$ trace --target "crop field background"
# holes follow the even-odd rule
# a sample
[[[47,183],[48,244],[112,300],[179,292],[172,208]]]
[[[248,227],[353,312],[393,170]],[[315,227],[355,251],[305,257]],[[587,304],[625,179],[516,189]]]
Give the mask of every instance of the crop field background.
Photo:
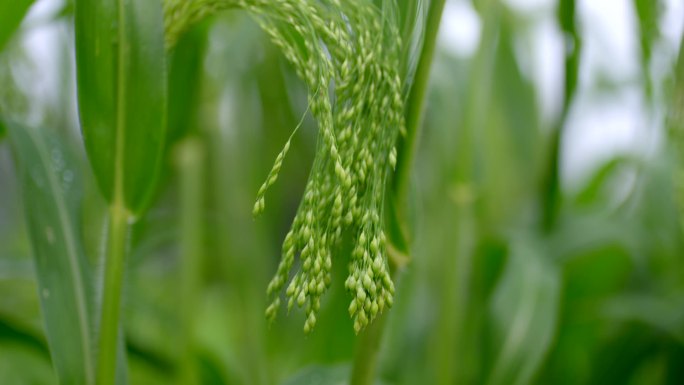
[[[684,0],[0,0],[0,385],[243,384],[247,385],[684,384]]]

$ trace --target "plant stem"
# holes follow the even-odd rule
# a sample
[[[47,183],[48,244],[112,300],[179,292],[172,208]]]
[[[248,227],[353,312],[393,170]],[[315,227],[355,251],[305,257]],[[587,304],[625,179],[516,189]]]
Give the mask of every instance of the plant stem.
[[[103,297],[100,324],[100,331],[97,380],[97,385],[111,385],[115,382],[117,359],[117,347],[121,302],[121,294],[127,244],[127,233],[129,217],[128,211],[120,204],[115,201],[110,208],[110,216],[108,240],[105,267]]]
[[[558,16],[559,23],[566,36],[565,49],[566,54],[565,59],[564,96],[561,114],[556,122],[550,141],[550,149],[548,167],[542,181],[542,188],[540,193],[542,204],[542,210],[541,227],[542,231],[548,233],[555,227],[561,203],[560,174],[560,164],[564,129],[572,101],[577,85],[581,47],[581,40],[576,28],[575,17],[575,0],[562,0],[559,5]]]
[[[393,190],[397,198],[398,207],[405,207],[411,170],[417,146],[417,140],[423,121],[423,114],[432,63],[436,46],[436,42],[445,1],[446,0],[431,0],[425,23],[426,27],[421,52],[414,79],[406,104],[406,136],[399,139],[397,147],[398,153],[396,170],[393,182]]]
[[[480,45],[471,63],[469,73],[469,85],[463,124],[457,128],[456,167],[450,189],[450,199],[442,211],[444,227],[452,230],[453,238],[442,243],[442,252],[450,257],[444,259],[440,277],[441,301],[439,320],[433,336],[437,358],[434,363],[436,384],[443,385],[458,383],[470,383],[477,382],[477,377],[473,374],[476,364],[474,350],[475,345],[470,342],[470,329],[469,316],[473,306],[472,294],[474,256],[479,230],[479,224],[477,218],[477,196],[481,188],[475,174],[478,151],[481,146],[479,132],[486,126],[487,108],[491,100],[501,17],[501,9],[499,4],[493,0],[483,0],[478,3],[481,17],[483,21]]]
[[[453,238],[443,244],[445,254],[454,253],[444,260],[439,284],[443,292],[441,309],[435,331],[434,338],[436,384],[443,385],[458,383],[469,383],[472,379],[469,375],[471,368],[472,359],[466,355],[464,347],[468,346],[468,317],[471,304],[471,295],[473,255],[476,247],[477,227],[477,222],[475,214],[474,197],[466,197],[469,193],[460,198],[452,197],[444,209],[443,223],[453,230]],[[470,186],[463,185],[459,189],[466,190]]]
[[[182,325],[179,345],[181,346],[179,384],[188,385],[198,384],[199,380],[193,348],[193,337],[196,309],[195,303],[198,297],[203,250],[203,237],[204,231],[202,218],[204,190],[204,169],[203,144],[199,139],[189,138],[182,141],[177,147],[177,165],[180,177],[180,214],[181,280],[180,306]]]
[[[375,376],[379,349],[386,321],[386,314],[382,314],[359,335],[359,339],[356,348],[352,370],[351,374],[350,385],[364,385],[373,384]]]

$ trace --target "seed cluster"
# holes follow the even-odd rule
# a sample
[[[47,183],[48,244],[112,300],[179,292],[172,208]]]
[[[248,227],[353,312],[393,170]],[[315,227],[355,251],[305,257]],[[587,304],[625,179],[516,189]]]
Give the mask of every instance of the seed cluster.
[[[167,32],[176,34],[188,23],[218,9],[236,7],[248,10],[309,88],[309,107],[320,128],[314,164],[299,208],[283,244],[281,261],[267,291],[273,299],[265,314],[273,321],[281,304],[280,293],[285,284],[288,310],[296,304],[306,309],[307,317],[303,331],[308,332],[314,328],[322,294],[330,287],[333,255],[346,231],[354,235],[355,243],[349,264],[349,275],[344,285],[353,297],[348,308],[357,333],[393,302],[394,286],[389,274],[386,250],[386,239],[382,229],[384,188],[389,174],[396,164],[395,142],[404,125],[403,114],[402,84],[399,75],[401,45],[393,2],[385,1],[382,12],[369,0],[167,0]],[[265,192],[276,180],[290,145],[290,138],[279,154],[266,180],[259,190],[253,212],[256,216],[265,209]],[[300,263],[294,277],[289,278],[297,257]]]

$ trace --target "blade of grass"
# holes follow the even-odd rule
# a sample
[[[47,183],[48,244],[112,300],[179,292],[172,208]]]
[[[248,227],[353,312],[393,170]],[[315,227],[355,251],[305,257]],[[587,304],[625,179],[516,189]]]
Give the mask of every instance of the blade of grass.
[[[168,124],[167,147],[187,136],[192,131],[194,119],[199,106],[197,101],[201,93],[201,75],[203,68],[203,59],[208,41],[207,37],[209,29],[205,26],[200,26],[192,29],[180,37],[169,56],[168,105]]]
[[[639,30],[641,51],[641,67],[645,91],[647,96],[651,96],[653,86],[650,75],[650,67],[652,52],[652,47],[659,36],[659,28],[658,23],[660,10],[663,4],[658,0],[633,0],[636,11]]]
[[[416,70],[415,77],[408,96],[406,111],[406,136],[399,139],[397,146],[397,165],[392,188],[400,221],[405,219],[405,214],[401,208],[405,207],[407,197],[411,171],[417,145],[417,140],[423,121],[423,114],[433,58],[435,53],[437,37],[443,11],[445,0],[431,0],[429,6],[425,26],[425,32],[420,56]]]
[[[566,121],[577,85],[579,69],[581,46],[581,39],[577,30],[575,18],[576,10],[575,0],[560,0],[557,17],[562,30],[565,35],[565,70],[563,104],[561,113],[556,122],[550,141],[550,149],[548,167],[546,173],[543,177],[540,195],[542,204],[542,211],[541,226],[542,230],[548,233],[552,230],[556,223],[561,203],[560,174],[561,145]]]
[[[16,30],[19,26],[24,17],[33,3],[33,0],[19,0],[15,1],[6,1],[0,2],[0,52],[1,52]]]
[[[103,385],[113,384],[117,375],[117,345],[122,343],[119,337],[120,323],[121,292],[126,258],[128,224],[145,211],[155,189],[160,169],[166,130],[166,76],[163,19],[161,2],[149,1],[105,0],[99,1],[77,0],[75,16],[76,34],[76,55],[79,109],[84,140],[89,159],[100,188],[110,206],[110,215],[99,337],[99,352],[97,368],[97,383]],[[125,362],[119,362],[119,367],[125,367]]]
[[[37,280],[46,333],[53,362],[61,384],[94,384],[95,377],[92,287],[92,283],[88,264],[82,249],[78,231],[75,197],[79,194],[72,163],[55,138],[50,138],[36,129],[9,124],[10,138],[20,166],[25,207],[29,232],[33,248]]]
[[[156,1],[105,0],[98,1],[77,0],[76,5],[76,53],[79,111],[83,135],[88,156],[100,189],[110,204],[116,201],[134,215],[138,215],[145,211],[155,190],[161,163],[166,132],[166,60],[163,36],[163,19],[161,3]]]

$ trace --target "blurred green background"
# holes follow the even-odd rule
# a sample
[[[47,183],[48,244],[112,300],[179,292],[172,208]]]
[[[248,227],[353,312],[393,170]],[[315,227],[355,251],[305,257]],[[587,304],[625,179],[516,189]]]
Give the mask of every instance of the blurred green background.
[[[682,229],[684,116],[684,64],[677,67],[684,16],[682,1],[637,0],[573,1],[534,0],[484,1],[448,0],[442,20],[411,188],[411,263],[396,276],[397,292],[380,351],[379,384],[684,384],[684,233]],[[253,221],[251,213],[254,197],[280,149],[306,109],[306,89],[282,56],[246,13],[227,12],[206,20],[184,35],[170,58],[169,143],[162,182],[150,213],[134,226],[122,303],[132,384],[176,384],[184,360],[195,361],[203,384],[343,384],[357,341],[347,311],[348,296],[343,287],[347,256],[337,255],[332,290],[325,296],[315,332],[302,334],[303,315],[296,310],[269,326],[264,317],[267,284],[277,265],[282,241],[298,205],[314,155],[317,125],[309,116],[295,138],[263,217]],[[70,157],[78,226],[87,256],[98,270],[107,207],[97,190],[82,147],[76,110],[72,3],[61,0],[3,1],[0,12],[0,115],[36,127]],[[32,205],[21,193],[16,164],[8,141],[0,138],[0,384],[56,384],[44,332],[23,205]],[[191,262],[183,258],[184,237],[190,231],[202,238]],[[196,267],[200,280],[189,301],[180,283]],[[202,156],[189,164],[183,154],[189,144]]]

